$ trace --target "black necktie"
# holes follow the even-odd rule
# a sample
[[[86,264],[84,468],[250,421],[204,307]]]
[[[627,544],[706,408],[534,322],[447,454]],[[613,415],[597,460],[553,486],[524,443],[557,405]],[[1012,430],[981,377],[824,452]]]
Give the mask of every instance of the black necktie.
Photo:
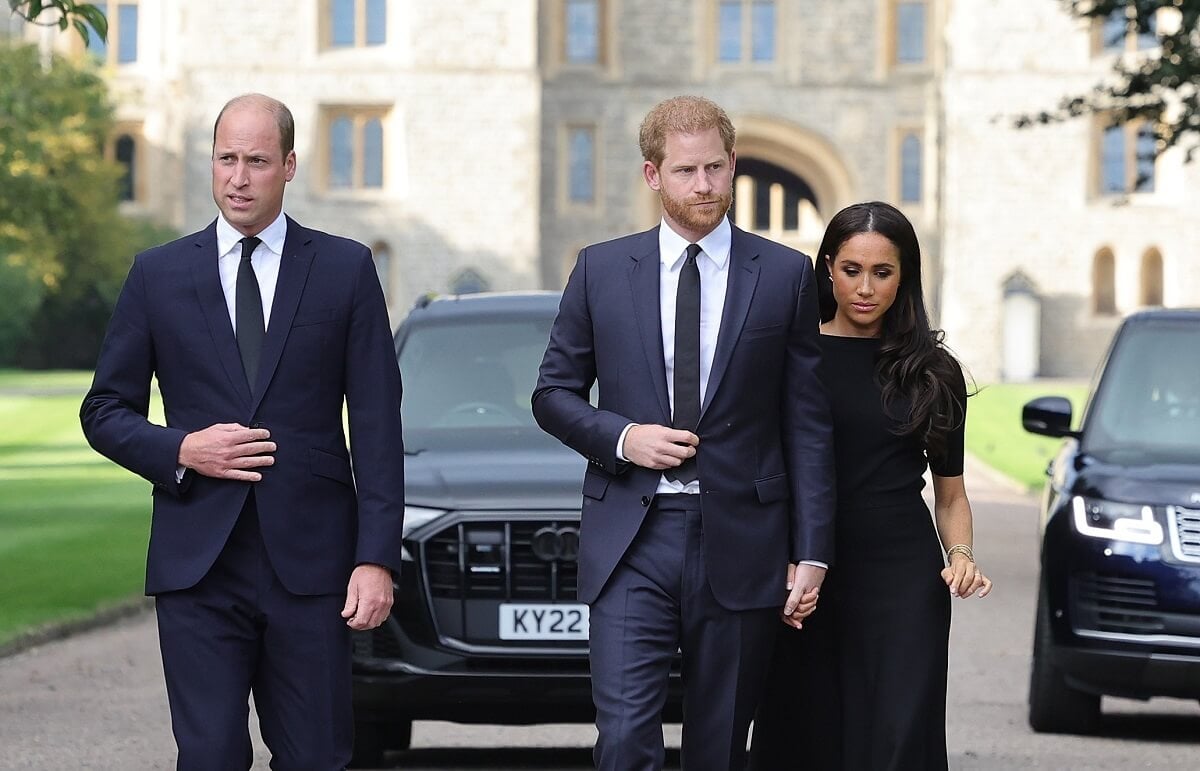
[[[701,405],[700,390],[700,277],[697,260],[701,247],[695,243],[687,246],[686,257],[680,272],[676,302],[673,381],[674,401],[672,427],[695,432],[699,422]],[[665,470],[665,477],[686,484],[698,479],[694,456],[675,468]]]
[[[248,383],[253,391],[265,332],[263,307],[259,285],[251,263],[251,256],[261,241],[258,237],[246,237],[241,239],[242,251],[237,274],[235,303],[236,337]]]

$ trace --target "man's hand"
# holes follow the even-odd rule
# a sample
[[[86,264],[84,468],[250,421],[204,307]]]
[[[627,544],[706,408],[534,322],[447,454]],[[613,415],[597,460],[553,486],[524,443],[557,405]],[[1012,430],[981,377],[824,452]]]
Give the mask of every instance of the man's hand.
[[[631,427],[625,435],[622,453],[632,464],[655,470],[662,470],[678,467],[685,460],[694,456],[700,438],[693,433],[656,424],[639,424]]]
[[[203,475],[216,478],[254,482],[261,481],[262,474],[251,469],[273,465],[274,460],[272,454],[276,449],[276,443],[268,441],[270,434],[266,429],[254,429],[233,423],[229,424],[215,424],[205,429],[187,434],[179,448],[178,463]]]
[[[356,567],[352,573],[348,586],[346,603],[341,614],[350,628],[359,631],[369,630],[378,627],[388,616],[393,603],[393,582],[390,570],[383,566],[372,564],[361,564]]]
[[[797,629],[802,628],[802,621],[816,609],[820,588],[827,569],[803,563],[789,564],[787,586],[789,596],[780,615],[785,623]]]

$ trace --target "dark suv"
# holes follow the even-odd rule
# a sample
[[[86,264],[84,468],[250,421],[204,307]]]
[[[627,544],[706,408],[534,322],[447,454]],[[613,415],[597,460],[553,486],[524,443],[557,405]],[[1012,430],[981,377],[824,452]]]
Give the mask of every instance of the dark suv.
[[[1022,421],[1027,431],[1067,439],[1049,467],[1042,505],[1042,552],[1028,719],[1035,732],[1092,732],[1099,723],[1101,694],[1145,699],[1156,695],[1200,699],[1200,310],[1154,310],[1127,317],[1116,335],[1098,372],[1079,430],[1071,430],[1071,404],[1062,397],[1043,397],[1025,404]]]
[[[379,765],[385,750],[408,748],[413,719],[512,724],[594,721],[587,655],[588,607],[576,600],[578,527],[585,460],[540,430],[532,417],[530,399],[560,297],[556,292],[463,295],[420,301],[399,328],[395,340],[404,386],[403,411],[406,464],[405,557],[390,618],[376,631],[354,634],[355,765]],[[672,697],[667,719],[678,720],[678,697]]]

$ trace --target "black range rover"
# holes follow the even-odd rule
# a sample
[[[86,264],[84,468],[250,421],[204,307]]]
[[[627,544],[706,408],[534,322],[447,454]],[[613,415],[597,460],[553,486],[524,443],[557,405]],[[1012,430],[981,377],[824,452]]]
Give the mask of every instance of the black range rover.
[[[404,386],[403,413],[406,454],[405,563],[398,582],[392,614],[379,629],[354,635],[355,766],[379,766],[385,751],[407,749],[414,719],[511,724],[594,721],[587,656],[588,607],[576,600],[576,560],[584,459],[541,431],[532,418],[530,398],[561,295],[556,292],[472,294],[420,301],[398,329],[395,340]],[[679,720],[677,686],[665,718]]]
[[[1123,322],[1100,369],[1079,428],[1073,431],[1071,403],[1061,397],[1043,397],[1026,404],[1022,417],[1026,431],[1066,439],[1051,464],[1042,500],[1041,568],[1029,702],[1029,722],[1035,731],[1088,733],[1099,728],[1103,694],[1143,699],[1160,695],[1200,700],[1200,310],[1152,310],[1132,315]]]

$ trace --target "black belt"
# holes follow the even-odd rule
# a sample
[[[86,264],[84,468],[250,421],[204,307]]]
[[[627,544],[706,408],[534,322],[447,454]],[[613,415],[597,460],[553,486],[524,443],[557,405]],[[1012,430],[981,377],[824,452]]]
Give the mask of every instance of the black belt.
[[[701,494],[671,493],[667,494],[659,493],[654,496],[652,506],[659,510],[692,511],[701,511]]]

